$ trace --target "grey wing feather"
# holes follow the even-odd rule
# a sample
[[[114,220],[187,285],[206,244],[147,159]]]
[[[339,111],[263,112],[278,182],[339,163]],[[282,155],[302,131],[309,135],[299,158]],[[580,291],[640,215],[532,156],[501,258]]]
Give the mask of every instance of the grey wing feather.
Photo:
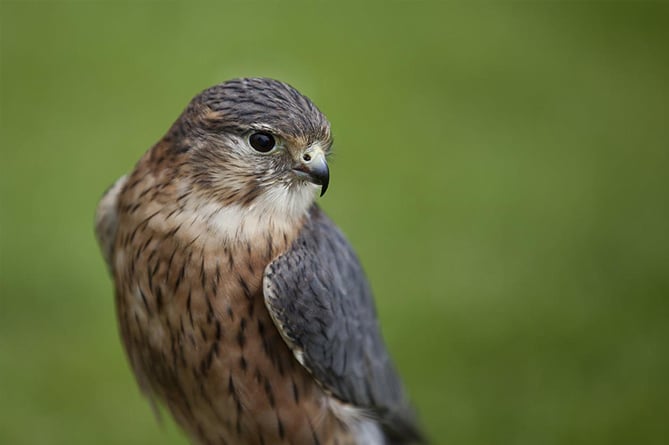
[[[263,282],[265,302],[277,327],[301,364],[307,368],[321,385],[339,399],[364,410],[379,419],[391,443],[408,443],[421,440],[413,413],[381,336],[371,291],[359,261],[349,244],[337,227],[318,207],[314,205],[298,238],[288,251],[267,266]]]
[[[120,193],[127,180],[127,175],[124,175],[115,182],[105,193],[98,204],[95,217],[95,229],[96,237],[104,258],[110,271],[112,268],[112,260],[113,248],[116,237],[118,222],[118,201]]]

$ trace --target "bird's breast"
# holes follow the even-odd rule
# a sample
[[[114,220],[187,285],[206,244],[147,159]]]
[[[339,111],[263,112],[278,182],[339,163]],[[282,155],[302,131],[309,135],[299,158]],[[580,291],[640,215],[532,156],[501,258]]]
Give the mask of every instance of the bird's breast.
[[[297,233],[266,232],[252,240],[230,242],[212,236],[212,232],[205,229],[196,233],[184,223],[170,226],[168,216],[149,216],[122,215],[115,250],[115,275],[119,324],[132,367],[140,383],[148,393],[164,401],[181,426],[199,443],[327,443],[342,426],[328,410],[326,395],[294,357],[275,327],[265,307],[261,289],[263,272],[269,262],[288,248]]]

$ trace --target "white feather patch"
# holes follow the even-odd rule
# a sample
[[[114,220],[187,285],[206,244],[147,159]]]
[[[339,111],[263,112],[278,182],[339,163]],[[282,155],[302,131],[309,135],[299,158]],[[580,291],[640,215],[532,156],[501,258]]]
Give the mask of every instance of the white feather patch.
[[[113,249],[116,237],[118,222],[118,203],[119,195],[127,180],[127,176],[124,175],[115,182],[105,193],[99,202],[96,209],[95,222],[95,231],[97,239],[105,260],[111,271],[112,265],[112,257]]]
[[[178,223],[182,223],[186,230],[194,236],[201,234],[203,228],[223,241],[245,241],[257,239],[265,236],[269,233],[283,233],[290,232],[295,229],[295,225],[306,213],[313,202],[317,186],[308,183],[298,187],[290,187],[279,184],[275,184],[248,206],[243,206],[236,204],[224,206],[215,201],[203,202],[205,198],[191,199],[182,212],[174,216]]]
[[[329,401],[330,408],[335,415],[352,430],[356,439],[356,443],[368,445],[385,445],[385,440],[382,431],[378,424],[373,418],[369,417],[364,410],[349,404],[343,403],[331,397]]]

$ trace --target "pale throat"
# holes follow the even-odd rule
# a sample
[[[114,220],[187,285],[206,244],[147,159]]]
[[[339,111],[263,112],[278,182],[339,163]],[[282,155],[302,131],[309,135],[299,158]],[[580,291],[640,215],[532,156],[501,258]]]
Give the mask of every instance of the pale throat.
[[[308,183],[295,187],[287,187],[276,185],[263,192],[251,203],[244,205],[233,202],[223,203],[207,196],[195,194],[186,201],[182,211],[174,215],[175,221],[183,226],[184,235],[206,234],[206,243],[219,242],[226,245],[259,241],[267,237],[292,239],[300,228],[309,208],[314,204],[317,186]]]

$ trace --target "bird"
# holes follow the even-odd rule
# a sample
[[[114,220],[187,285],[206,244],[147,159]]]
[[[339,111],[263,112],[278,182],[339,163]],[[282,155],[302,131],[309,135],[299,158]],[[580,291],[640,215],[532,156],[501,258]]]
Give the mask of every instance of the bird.
[[[358,257],[341,231],[315,201],[330,187],[329,161],[333,140],[329,121],[311,100],[286,83],[268,78],[237,78],[209,87],[194,97],[163,137],[142,156],[130,173],[120,178],[105,192],[96,209],[95,233],[114,284],[117,322],[126,355],[141,390],[153,404],[164,405],[193,444],[392,445],[424,442],[415,412],[382,337],[372,292]]]

